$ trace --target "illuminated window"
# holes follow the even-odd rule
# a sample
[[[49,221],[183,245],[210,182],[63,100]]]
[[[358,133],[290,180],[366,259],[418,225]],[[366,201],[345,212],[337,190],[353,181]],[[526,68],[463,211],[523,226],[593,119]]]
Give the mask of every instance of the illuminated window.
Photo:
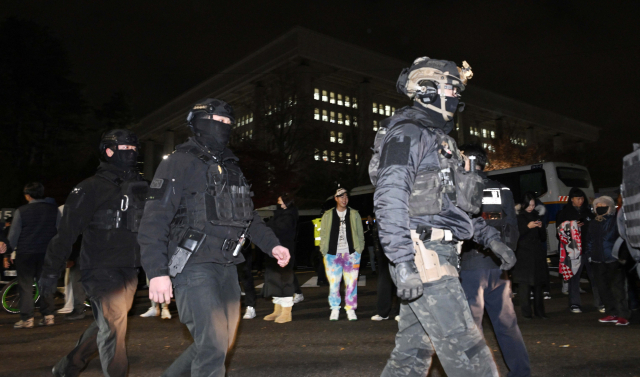
[[[335,123],[335,112],[333,111],[330,112],[330,117],[329,121],[332,123]]]
[[[340,152],[338,154],[338,161],[339,163],[343,163],[343,154],[344,153]]]
[[[355,115],[353,118],[353,125],[354,127],[358,127],[357,117]]]
[[[333,163],[335,163],[335,151],[331,151],[330,154],[332,164]]]
[[[314,100],[320,100],[320,92],[318,88],[315,88],[314,91]]]
[[[378,111],[377,104],[375,103],[373,103],[373,107],[372,109],[373,113],[378,113]]]
[[[350,100],[349,96],[345,96],[345,99],[344,106],[349,107],[350,107]]]
[[[487,130],[483,128],[482,131],[482,137],[485,138],[487,137]]]
[[[327,150],[324,150],[323,153],[323,161],[327,162],[328,161],[328,157]]]
[[[315,149],[314,154],[314,159],[317,161],[321,160],[320,159],[320,151],[317,149]]]
[[[268,107],[268,110],[267,115],[271,115],[272,114],[272,110],[271,110],[272,108],[270,104]]]
[[[249,130],[249,138],[252,139],[253,134],[253,130]]]
[[[314,119],[316,120],[320,120],[320,112],[318,108],[315,108],[314,111]]]
[[[342,113],[338,113],[337,122],[339,124],[343,124],[343,115]]]
[[[330,92],[330,101],[328,101],[332,104],[335,104],[335,96],[334,92]]]
[[[357,104],[357,100],[356,97],[353,97],[352,100],[353,101],[352,106],[354,108],[358,108]]]
[[[382,115],[384,115],[384,109],[382,104],[379,104],[379,111],[378,113]]]
[[[331,143],[335,143],[336,141],[335,133],[336,132],[332,131],[330,133],[330,141]]]
[[[338,105],[342,106],[343,104],[342,96],[341,94],[337,94],[337,105]]]
[[[253,120],[253,113],[250,113],[249,118],[249,122],[252,122]]]
[[[395,107],[392,107],[391,110],[392,114],[394,114],[396,110]]]
[[[345,123],[343,123],[347,126],[350,126],[350,117],[349,115],[345,115]]]
[[[342,132],[338,132],[338,138],[337,140],[339,144],[343,144],[344,143],[343,134]]]
[[[378,122],[375,120],[373,120],[373,131],[376,131],[377,133],[378,129]]]
[[[322,110],[322,121],[328,121],[327,110]]]
[[[346,155],[346,162],[347,164],[351,164],[351,159],[350,155],[351,156],[349,152],[347,152]]]
[[[322,93],[322,100],[323,102],[327,102],[328,101],[327,92],[328,91],[323,90]]]
[[[385,114],[386,116],[390,116],[391,114],[391,107],[387,105],[385,105]]]
[[[492,139],[496,138],[495,137],[495,131],[492,130],[490,133]]]

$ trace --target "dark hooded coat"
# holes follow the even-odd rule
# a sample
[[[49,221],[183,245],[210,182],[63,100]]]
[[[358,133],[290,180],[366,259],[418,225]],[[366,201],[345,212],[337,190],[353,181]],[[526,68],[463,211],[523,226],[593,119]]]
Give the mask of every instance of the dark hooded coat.
[[[545,283],[548,279],[546,256],[546,251],[542,242],[546,240],[546,228],[542,227],[529,228],[528,224],[533,221],[542,221],[545,211],[545,207],[538,205],[530,214],[523,209],[520,210],[517,216],[518,222],[519,238],[516,253],[517,261],[513,271],[514,282],[523,284],[538,285]]]

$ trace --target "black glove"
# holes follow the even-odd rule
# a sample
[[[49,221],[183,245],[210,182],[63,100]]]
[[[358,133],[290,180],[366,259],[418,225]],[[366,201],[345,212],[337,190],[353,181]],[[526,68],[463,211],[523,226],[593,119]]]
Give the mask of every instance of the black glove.
[[[404,300],[414,300],[423,295],[423,284],[414,261],[408,261],[406,262],[402,262],[395,265],[395,282],[397,289],[397,295]]]
[[[53,275],[45,275],[43,274],[38,281],[38,286],[39,290],[42,295],[50,295],[54,294],[57,289],[58,277]]]
[[[489,247],[495,255],[499,257],[502,262],[500,269],[503,270],[509,270],[513,268],[517,261],[514,252],[505,244],[498,240],[494,240],[490,242]]]

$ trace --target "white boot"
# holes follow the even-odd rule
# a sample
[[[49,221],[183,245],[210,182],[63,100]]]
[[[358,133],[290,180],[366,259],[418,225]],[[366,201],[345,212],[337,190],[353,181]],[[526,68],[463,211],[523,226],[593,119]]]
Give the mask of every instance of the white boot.
[[[162,304],[161,317],[161,319],[171,319],[172,317],[170,312],[168,308],[168,304]]]
[[[256,317],[255,307],[247,306],[246,311],[243,317],[243,319],[252,319]]]
[[[151,317],[160,315],[160,311],[158,309],[157,303],[153,302],[150,308],[144,313],[139,316],[142,317]]]

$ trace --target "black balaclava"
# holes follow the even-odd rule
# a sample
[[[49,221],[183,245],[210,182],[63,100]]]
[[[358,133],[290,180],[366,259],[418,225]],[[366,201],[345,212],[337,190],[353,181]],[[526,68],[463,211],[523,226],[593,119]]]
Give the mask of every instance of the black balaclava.
[[[115,153],[110,157],[106,156],[107,162],[113,165],[122,169],[128,170],[132,169],[136,167],[137,163],[138,151],[130,149],[126,150],[122,150],[118,149],[118,145],[113,145],[108,147]]]
[[[194,134],[196,141],[215,152],[222,152],[227,145],[229,141],[232,126],[235,122],[234,112],[231,106],[223,101],[215,99],[206,99],[195,104],[188,116],[187,120]],[[212,115],[216,115],[228,118],[231,122],[231,125],[211,119]]]
[[[137,168],[137,160],[138,154],[137,150],[121,150],[117,148],[121,145],[129,145],[138,148],[139,146],[139,142],[137,137],[132,131],[125,129],[114,129],[104,133],[101,138],[100,147],[101,154],[106,162],[114,166],[124,170],[131,170]],[[114,152],[110,158],[106,151],[107,148]]]
[[[415,103],[414,106],[416,108],[427,113],[432,121],[434,126],[443,130],[447,134],[453,130],[454,126],[453,117],[451,120],[447,121],[444,119],[442,114],[424,106],[420,103]],[[450,112],[455,114],[457,110],[459,103],[459,99],[454,97],[447,97],[445,105],[446,111]],[[432,105],[440,109],[442,98],[438,94],[436,101]],[[415,102],[419,102],[421,100],[417,99]]]

